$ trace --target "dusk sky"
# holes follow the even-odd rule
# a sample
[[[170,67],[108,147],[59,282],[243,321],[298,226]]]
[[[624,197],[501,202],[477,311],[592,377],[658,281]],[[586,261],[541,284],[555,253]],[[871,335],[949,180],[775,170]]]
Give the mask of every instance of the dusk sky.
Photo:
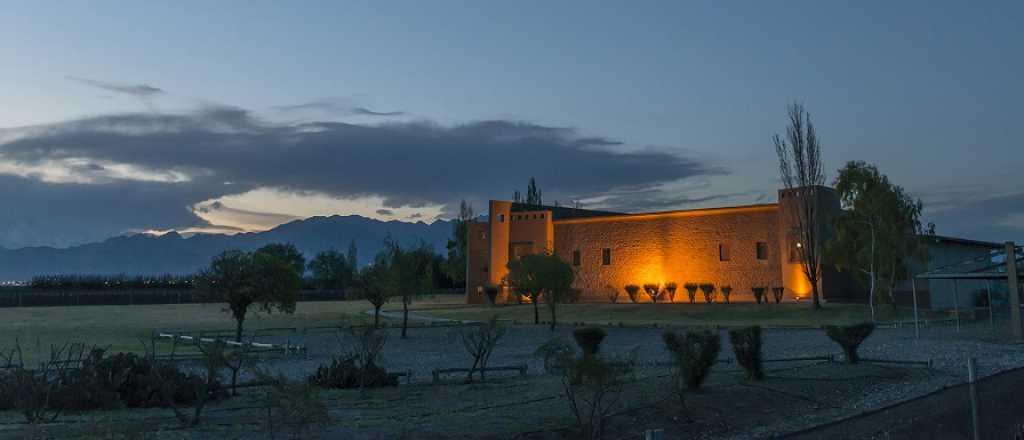
[[[934,222],[940,234],[999,241],[1024,239],[1024,2],[905,1],[895,2],[608,2],[586,1],[232,2],[31,2],[4,2],[0,28],[0,247],[70,246],[137,231],[259,231],[293,219],[315,215],[356,214],[387,220],[424,221],[451,217],[463,198],[484,212],[487,198],[508,199],[536,176],[547,203],[580,200],[585,207],[630,211],[662,210],[772,202],[779,184],[772,135],[784,131],[786,105],[797,99],[807,106],[822,140],[829,182],[846,160],[869,161],[925,203],[925,222]]]

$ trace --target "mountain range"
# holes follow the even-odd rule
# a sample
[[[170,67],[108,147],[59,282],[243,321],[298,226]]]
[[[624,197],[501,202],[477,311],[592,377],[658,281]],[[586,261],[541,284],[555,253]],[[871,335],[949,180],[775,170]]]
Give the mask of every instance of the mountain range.
[[[213,257],[227,249],[252,250],[270,243],[293,243],[310,261],[319,251],[334,249],[345,253],[352,240],[357,244],[359,265],[368,264],[383,247],[385,239],[389,237],[404,245],[412,245],[422,241],[432,246],[439,253],[446,252],[445,246],[452,233],[452,225],[449,221],[421,222],[382,221],[355,215],[343,216],[314,217],[290,222],[262,232],[241,233],[236,235],[198,234],[186,238],[176,232],[161,235],[139,234],[114,237],[100,242],[66,248],[34,247],[15,249],[0,249],[0,281],[26,281],[37,275],[70,274],[122,274],[131,275],[190,274],[207,266]]]

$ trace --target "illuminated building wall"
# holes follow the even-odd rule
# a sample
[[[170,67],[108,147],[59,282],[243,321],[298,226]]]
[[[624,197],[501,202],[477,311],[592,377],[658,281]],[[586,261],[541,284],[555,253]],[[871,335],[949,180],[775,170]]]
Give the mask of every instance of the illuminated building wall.
[[[488,221],[473,224],[470,230],[470,255],[467,280],[467,301],[477,303],[486,301],[479,293],[483,285],[501,285],[509,258],[537,252],[552,251],[574,266],[577,272],[575,287],[582,291],[584,301],[608,301],[609,289],[618,289],[621,301],[628,301],[623,288],[626,284],[660,283],[674,282],[680,285],[674,302],[688,301],[684,283],[713,283],[717,288],[727,284],[733,288],[732,301],[753,301],[752,286],[785,287],[786,301],[809,296],[810,287],[799,263],[792,260],[793,243],[791,205],[780,191],[783,203],[641,214],[618,214],[554,207],[530,207],[510,202],[491,201]],[[820,192],[828,213],[838,212],[838,201],[830,188]],[[698,301],[704,300],[698,291]]]

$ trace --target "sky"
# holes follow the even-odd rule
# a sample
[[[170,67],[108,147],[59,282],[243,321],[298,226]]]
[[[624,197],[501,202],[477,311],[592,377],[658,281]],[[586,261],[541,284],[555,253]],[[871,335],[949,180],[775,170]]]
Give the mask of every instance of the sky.
[[[0,36],[0,247],[69,246],[140,231],[231,232],[259,230],[312,215],[355,214],[386,220],[425,221],[452,217],[463,198],[481,212],[489,199],[508,199],[535,176],[547,202],[632,212],[771,202],[780,186],[772,136],[785,130],[787,104],[801,101],[811,114],[821,140],[829,181],[847,160],[869,161],[925,204],[924,221],[935,223],[940,234],[995,241],[1024,240],[1024,122],[1024,2],[868,1],[706,2],[480,1],[292,2],[226,1],[212,2],[4,1]]]

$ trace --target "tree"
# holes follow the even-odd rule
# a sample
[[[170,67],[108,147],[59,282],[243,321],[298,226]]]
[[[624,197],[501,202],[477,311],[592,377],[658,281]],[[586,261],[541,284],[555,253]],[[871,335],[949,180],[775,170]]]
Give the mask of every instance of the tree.
[[[922,204],[906,195],[901,187],[893,184],[875,166],[859,161],[848,162],[840,171],[834,183],[844,209],[844,213],[835,219],[835,237],[826,248],[828,258],[840,270],[859,271],[866,279],[872,322],[875,322],[875,303],[878,292],[877,286],[882,273],[890,281],[889,297],[893,304],[892,287],[906,270],[905,261],[918,251],[918,235],[923,230],[919,219]]]
[[[236,341],[242,342],[243,325],[251,306],[255,306],[261,311],[271,314],[275,310],[286,313],[293,313],[298,293],[301,287],[301,280],[293,264],[282,260],[270,252],[260,252],[250,253],[239,251],[227,251],[214,258],[209,267],[200,273],[199,282],[201,286],[220,295],[228,305],[233,317],[236,321]]]
[[[507,265],[509,271],[506,277],[506,283],[522,295],[530,299],[534,306],[535,324],[539,324],[539,308],[538,304],[542,296],[547,300],[552,318],[551,326],[553,331],[556,324],[557,306],[568,293],[575,278],[575,274],[571,265],[556,255],[549,253],[540,253],[527,255],[509,261]]]
[[[348,260],[345,255],[335,250],[329,250],[318,253],[307,265],[316,286],[321,289],[347,289],[352,283],[354,272],[354,268],[350,266]]]
[[[537,187],[535,179],[531,176],[528,186],[526,198],[526,204],[533,206],[538,206],[542,205],[542,195],[541,190]]]
[[[811,286],[814,309],[821,309],[819,283],[824,234],[819,221],[822,215],[818,201],[818,192],[825,182],[819,141],[809,114],[800,103],[792,103],[788,109],[789,124],[785,138],[776,134],[773,139],[779,161],[780,175],[784,187],[793,195],[789,200],[791,204],[792,220],[796,228],[797,250],[803,271]]]
[[[289,264],[301,278],[305,272],[306,266],[305,258],[292,243],[275,243],[263,246],[255,251],[258,254],[266,254],[271,255]]]
[[[360,270],[355,277],[354,284],[356,291],[365,299],[373,305],[374,309],[374,329],[379,326],[380,311],[383,306],[390,301],[393,290],[389,284],[391,265],[390,253],[382,251],[375,260],[374,263]]]
[[[453,237],[447,241],[448,260],[445,266],[446,270],[446,274],[453,282],[456,286],[465,285],[466,278],[468,247],[468,233],[469,225],[472,220],[474,215],[472,206],[463,200],[460,204],[460,210],[458,218],[453,221]]]
[[[347,251],[346,260],[350,268],[354,271],[358,270],[358,252],[356,243],[354,239],[351,240]]]
[[[396,243],[389,240],[385,247],[391,262],[387,284],[391,291],[392,296],[400,297],[403,305],[403,316],[401,338],[405,339],[407,335],[409,307],[416,297],[429,294],[433,287],[432,264],[434,260],[434,251],[426,244],[421,242],[418,246],[410,249],[404,249]]]

